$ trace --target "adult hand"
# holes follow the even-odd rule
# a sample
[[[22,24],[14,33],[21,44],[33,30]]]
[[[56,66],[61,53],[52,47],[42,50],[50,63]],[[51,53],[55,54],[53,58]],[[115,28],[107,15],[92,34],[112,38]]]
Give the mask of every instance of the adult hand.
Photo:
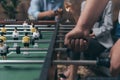
[[[46,11],[45,13],[47,17],[50,17],[54,16],[54,11],[52,10],[48,10],[50,11]]]
[[[110,69],[110,73],[111,71],[112,76],[118,76],[120,72],[120,39],[119,39],[112,48],[110,52],[110,56],[111,60],[110,65],[111,63]]]
[[[65,37],[64,44],[69,48],[75,51],[75,52],[82,51],[86,50],[88,43],[87,39],[89,36],[89,30],[85,29],[80,29],[79,27],[75,27],[75,28],[65,35]]]

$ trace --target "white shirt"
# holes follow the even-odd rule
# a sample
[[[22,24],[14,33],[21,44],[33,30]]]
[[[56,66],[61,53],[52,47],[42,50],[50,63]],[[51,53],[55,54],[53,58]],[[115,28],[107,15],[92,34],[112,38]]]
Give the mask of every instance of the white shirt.
[[[5,45],[1,47],[0,48],[0,53],[6,53],[6,46]]]
[[[28,23],[23,23],[23,27],[24,27],[28,26]]]
[[[40,36],[39,32],[34,32],[32,37],[35,38],[39,38],[39,34]]]
[[[19,36],[19,32],[17,32],[13,31],[12,37],[14,38],[18,38]]]

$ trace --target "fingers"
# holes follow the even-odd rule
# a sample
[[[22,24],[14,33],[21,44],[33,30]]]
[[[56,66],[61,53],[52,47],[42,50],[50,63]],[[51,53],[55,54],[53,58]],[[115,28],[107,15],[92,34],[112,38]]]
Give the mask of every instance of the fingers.
[[[67,47],[73,50],[74,52],[78,52],[85,51],[88,47],[88,41],[87,41],[83,39],[72,39],[70,40],[66,40],[67,43],[65,44],[70,44],[66,46],[69,46]]]

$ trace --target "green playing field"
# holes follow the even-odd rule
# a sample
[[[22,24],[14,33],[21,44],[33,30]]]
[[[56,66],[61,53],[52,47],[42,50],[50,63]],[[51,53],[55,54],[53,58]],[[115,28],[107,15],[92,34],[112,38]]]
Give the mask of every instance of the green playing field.
[[[0,67],[0,80],[37,80],[39,78],[41,69],[42,69],[43,64],[1,64]],[[15,51],[9,51],[9,53],[7,55],[7,59],[10,60],[44,60],[47,53],[47,51],[28,51],[29,53],[29,55],[27,55],[23,54],[23,51],[21,51],[21,54],[16,54]],[[39,48],[48,48],[50,43],[39,43]],[[48,34],[44,33],[43,34],[43,39],[41,40],[51,40],[51,35],[49,36],[45,36]],[[11,47],[13,46],[13,43],[8,43],[7,45]],[[23,44],[21,43],[19,43],[17,44],[23,48]],[[11,40],[11,37],[7,37],[7,40]],[[31,44],[30,47],[33,47]],[[1,56],[0,58],[1,60]]]

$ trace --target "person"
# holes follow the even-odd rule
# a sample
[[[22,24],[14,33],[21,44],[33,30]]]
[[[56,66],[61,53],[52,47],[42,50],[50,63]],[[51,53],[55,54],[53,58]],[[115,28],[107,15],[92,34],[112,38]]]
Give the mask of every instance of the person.
[[[22,39],[22,43],[24,44],[24,48],[27,48],[25,49],[29,48],[30,38],[28,35],[28,33],[26,32],[24,37]],[[23,54],[30,54],[27,52],[23,52]]]
[[[3,60],[6,60],[7,58],[7,48],[5,44],[4,46],[4,42],[1,38],[0,41],[0,53],[2,57]]]
[[[86,48],[90,47],[88,45],[91,29],[92,29],[94,24],[97,20],[98,19],[100,14],[102,13],[106,6],[109,0],[102,0],[100,5],[99,2],[100,1],[92,0],[87,0],[86,5],[83,11],[82,12],[80,17],[79,18],[78,22],[75,27],[74,29],[73,29],[65,35],[65,38],[64,43],[67,47],[71,49],[75,52],[80,52],[86,50]],[[102,29],[100,30],[104,31],[106,30]],[[113,66],[113,64],[110,65]],[[111,72],[113,70],[112,68]],[[114,61],[113,58],[112,60]],[[73,80],[75,79],[70,79]],[[106,37],[108,37],[107,35]],[[89,47],[86,47],[87,46]]]
[[[1,29],[1,33],[6,34],[7,28],[6,30],[5,25],[3,25]]]
[[[120,43],[120,39],[118,39],[111,49],[109,57],[110,57],[111,61],[110,62],[111,66],[110,67],[110,71],[112,75],[112,76],[117,77],[115,76],[119,76],[120,72],[120,62],[119,64],[120,56],[120,47],[119,49]]]
[[[19,31],[18,33],[17,28],[16,26],[12,34],[13,40],[18,40],[19,36]],[[17,43],[14,43],[13,47],[17,47]]]
[[[39,20],[37,19],[44,20],[54,20],[56,15],[56,11],[61,13],[62,12],[61,8],[63,7],[64,0],[31,0],[30,6],[28,10],[29,19],[34,20]]]

